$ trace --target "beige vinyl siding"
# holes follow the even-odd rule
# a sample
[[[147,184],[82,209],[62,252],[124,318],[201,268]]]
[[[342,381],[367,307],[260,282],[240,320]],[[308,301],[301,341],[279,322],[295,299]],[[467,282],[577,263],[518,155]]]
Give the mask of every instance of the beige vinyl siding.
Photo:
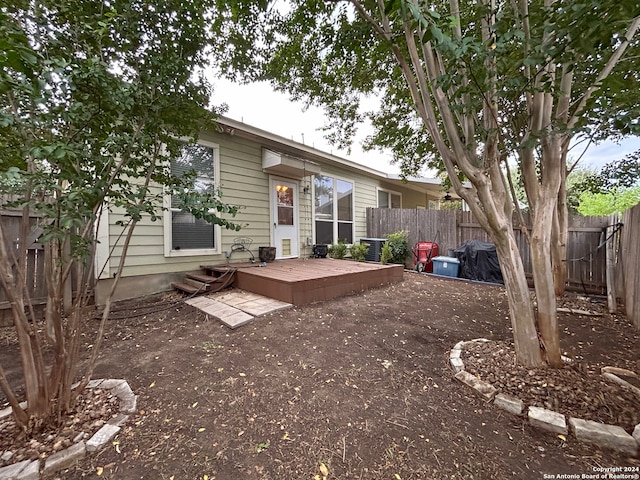
[[[225,252],[229,250],[236,237],[249,237],[254,240],[251,248],[257,259],[259,246],[266,246],[270,245],[268,176],[262,172],[261,161],[261,147],[257,143],[223,134],[211,133],[204,133],[200,139],[217,144],[219,148],[220,170],[220,177],[217,182],[222,191],[224,202],[242,207],[236,217],[226,216],[229,220],[241,225],[242,229],[238,232],[221,228],[221,254],[211,255],[164,257],[164,230],[162,218],[152,223],[148,217],[143,219],[137,227],[126,260],[123,275],[127,276],[196,270],[203,264],[226,263]],[[109,215],[110,230],[110,243],[112,247],[123,229],[114,222],[123,219],[122,215],[114,213]],[[116,245],[111,263],[111,277],[115,273],[123,247]],[[249,254],[237,252],[230,257],[232,262],[249,260]],[[157,212],[161,216],[160,207]]]
[[[241,207],[235,219],[228,218],[243,227],[239,232],[221,229],[220,254],[208,255],[164,257],[164,230],[161,207],[158,208],[159,219],[154,223],[147,216],[138,224],[129,249],[123,275],[130,276],[190,271],[199,269],[200,265],[227,263],[226,254],[236,237],[248,237],[254,240],[250,248],[257,259],[259,246],[271,246],[271,206],[269,192],[269,175],[262,171],[262,146],[254,141],[223,133],[206,132],[201,135],[201,139],[219,145],[219,177],[216,181],[222,192],[224,202]],[[322,164],[322,174],[354,182],[354,243],[366,237],[366,208],[377,206],[377,189],[381,188],[402,193],[403,208],[411,208],[428,203],[424,194],[388,184],[382,179],[351,168]],[[313,184],[311,176],[298,181],[299,256],[304,257],[311,255],[312,250],[306,238],[313,237],[314,213],[312,193],[304,194],[304,188]],[[116,246],[110,264],[109,277],[113,276],[119,263],[124,235],[118,240],[123,228],[115,223],[124,216],[113,211],[109,216],[109,231],[110,247]],[[230,262],[247,261],[250,256],[246,253],[237,252],[232,255]]]
[[[240,210],[233,221],[242,227],[239,232],[234,231],[222,230],[222,252],[228,251],[236,237],[250,237],[253,241],[251,247],[254,257],[258,258],[258,246],[270,246],[270,218],[269,187],[268,176],[262,170],[262,151],[260,145],[251,141],[227,135],[218,134],[211,137],[203,134],[203,139],[212,140],[220,146],[220,181],[219,185],[223,194],[223,200],[228,203],[239,206]],[[230,261],[246,261],[250,256],[245,253],[234,253]],[[224,253],[217,258],[217,262],[227,262]]]
[[[402,188],[397,185],[393,185],[381,182],[379,188],[390,191],[400,193],[402,197],[402,208],[407,208],[412,209],[418,206],[427,207],[427,198],[425,194],[414,190],[410,188]],[[377,197],[376,202],[373,206],[377,206]]]
[[[299,241],[300,257],[309,257],[312,253],[312,245],[307,245],[307,237],[311,238],[313,243],[313,214],[312,207],[313,203],[312,192],[312,187],[313,181],[311,175],[300,180],[298,196],[299,200],[298,208],[299,226],[299,233],[300,237]],[[304,193],[304,186],[308,186],[308,193]]]
[[[426,196],[426,194],[409,189],[402,192],[402,208],[415,208],[418,206],[426,208],[428,207],[428,202]]]

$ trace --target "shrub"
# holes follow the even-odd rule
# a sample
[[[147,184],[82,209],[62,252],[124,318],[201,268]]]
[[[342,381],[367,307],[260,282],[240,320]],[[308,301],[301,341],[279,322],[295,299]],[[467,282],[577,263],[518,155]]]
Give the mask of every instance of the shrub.
[[[346,254],[347,250],[347,245],[340,241],[336,244],[333,244],[328,247],[328,254],[331,258],[338,259],[343,259]]]
[[[407,233],[404,231],[399,231],[388,235],[386,244],[390,250],[390,262],[396,264],[404,264],[406,260],[411,254],[411,250],[408,241]]]
[[[382,264],[388,264],[392,258],[392,253],[391,248],[388,242],[385,242],[382,247],[381,250],[381,258],[380,260]]]
[[[352,259],[355,261],[361,262],[365,260],[365,256],[369,249],[366,244],[353,244],[349,249],[350,254]]]

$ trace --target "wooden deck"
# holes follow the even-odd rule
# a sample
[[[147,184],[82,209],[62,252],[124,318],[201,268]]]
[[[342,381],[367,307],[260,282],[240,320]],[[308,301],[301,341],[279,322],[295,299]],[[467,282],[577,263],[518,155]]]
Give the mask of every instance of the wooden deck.
[[[278,260],[262,266],[254,264],[229,265],[237,268],[235,287],[295,305],[302,305],[331,299],[399,281],[403,279],[403,265],[382,265],[378,263],[358,262],[344,260],[305,258],[301,259]]]

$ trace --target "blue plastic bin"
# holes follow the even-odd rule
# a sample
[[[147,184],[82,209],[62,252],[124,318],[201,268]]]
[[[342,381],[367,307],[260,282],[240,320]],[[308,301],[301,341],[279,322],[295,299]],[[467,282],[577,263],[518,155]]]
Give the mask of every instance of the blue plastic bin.
[[[459,265],[460,263],[458,259],[453,257],[439,256],[432,259],[433,265],[433,274],[457,278],[459,271]]]

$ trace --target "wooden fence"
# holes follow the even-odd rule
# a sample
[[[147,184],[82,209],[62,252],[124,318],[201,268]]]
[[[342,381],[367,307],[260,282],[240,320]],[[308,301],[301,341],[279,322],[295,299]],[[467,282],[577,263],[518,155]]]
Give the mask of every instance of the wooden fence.
[[[46,295],[46,285],[44,273],[44,250],[41,244],[37,243],[33,243],[28,250],[27,255],[27,263],[25,283],[26,290],[34,305],[42,304]],[[20,235],[20,227],[22,220],[22,211],[4,210],[0,214],[0,222],[2,222],[2,228],[4,235],[7,252],[17,252],[18,242]],[[0,326],[6,325],[11,323],[11,316],[10,305],[7,299],[4,289],[0,288]],[[31,219],[32,225],[35,225],[36,219]]]
[[[475,220],[471,212],[413,209],[389,209],[367,208],[367,236],[371,238],[382,238],[393,232],[403,230],[408,233],[408,239],[411,246],[420,241],[434,242],[438,244],[441,255],[447,255],[468,240],[492,241],[488,235]],[[606,294],[606,257],[605,248],[601,244],[605,238],[604,231],[610,220],[606,217],[591,217],[571,216],[569,224],[569,233],[567,249],[568,267],[568,282],[570,286],[586,290],[591,293]],[[518,229],[513,229],[526,272],[529,276],[532,271],[529,250],[525,235]]]
[[[37,226],[37,217],[30,217],[31,228],[29,232],[27,254],[26,276],[24,283],[26,290],[25,298],[29,298],[34,307],[37,316],[42,314],[40,306],[46,304],[47,289],[45,273],[45,262],[44,247],[37,240],[40,230]],[[17,251],[22,219],[22,210],[5,209],[0,211],[0,220],[7,250],[10,254]],[[83,281],[87,281],[87,270],[74,263],[69,277],[64,287],[64,297],[65,309],[69,306],[74,294],[74,289],[77,284],[78,275],[83,275]],[[0,326],[7,326],[13,323],[11,308],[6,296],[4,289],[0,286]],[[13,264],[13,259],[9,259]]]
[[[622,220],[623,226],[621,231],[617,265],[618,271],[616,277],[622,280],[622,285],[617,285],[617,296],[624,300],[626,315],[629,320],[634,324],[635,328],[640,330],[640,270],[638,267],[638,260],[640,257],[640,204],[626,211],[622,216]]]

